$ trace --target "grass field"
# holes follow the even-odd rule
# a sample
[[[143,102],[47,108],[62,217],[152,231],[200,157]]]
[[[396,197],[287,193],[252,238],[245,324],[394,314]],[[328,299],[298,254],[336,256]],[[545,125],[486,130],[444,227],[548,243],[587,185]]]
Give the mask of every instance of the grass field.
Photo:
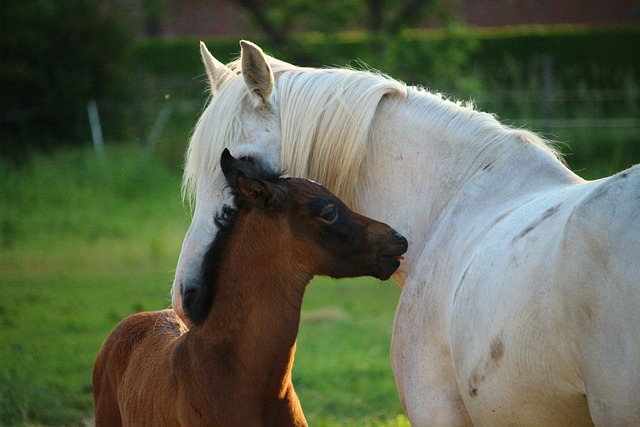
[[[102,156],[89,149],[71,149],[35,156],[18,170],[0,162],[0,295],[0,425],[92,425],[93,408],[91,380],[92,363],[103,339],[117,322],[132,312],[167,308],[170,304],[169,291],[177,258],[190,218],[180,199],[180,170],[155,156],[146,155],[134,145],[113,145]],[[370,280],[335,281],[320,277],[312,282],[305,298],[293,379],[311,426],[408,426],[397,396],[389,360],[389,348],[394,312],[400,291],[393,283]],[[567,162],[585,178],[599,178],[640,161],[639,139],[636,129],[603,129],[577,130],[561,139],[570,143]]]
[[[170,305],[169,290],[182,239],[189,223],[189,217],[179,197],[180,171],[169,171],[156,159],[144,155],[133,146],[110,148],[101,157],[89,150],[65,150],[46,157],[38,156],[18,172],[0,164],[0,292],[3,296],[0,302],[0,425],[90,425],[92,418],[91,370],[97,350],[109,331],[120,319],[133,312],[166,308]],[[388,351],[394,311],[400,291],[393,283],[370,280],[335,281],[321,278],[310,284],[305,301],[293,379],[309,421],[315,426],[362,426],[407,425],[398,400],[390,367]]]

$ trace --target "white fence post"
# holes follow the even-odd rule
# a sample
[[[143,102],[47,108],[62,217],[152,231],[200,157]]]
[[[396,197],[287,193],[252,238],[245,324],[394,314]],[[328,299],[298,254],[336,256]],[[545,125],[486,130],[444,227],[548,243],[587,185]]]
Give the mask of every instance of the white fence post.
[[[162,107],[157,117],[153,124],[146,142],[145,151],[149,153],[153,152],[171,115],[172,111],[172,103],[166,102]]]
[[[96,152],[102,152],[104,147],[104,143],[99,113],[96,101],[92,99],[88,101],[87,106],[88,117],[90,125],[92,137],[94,148]]]

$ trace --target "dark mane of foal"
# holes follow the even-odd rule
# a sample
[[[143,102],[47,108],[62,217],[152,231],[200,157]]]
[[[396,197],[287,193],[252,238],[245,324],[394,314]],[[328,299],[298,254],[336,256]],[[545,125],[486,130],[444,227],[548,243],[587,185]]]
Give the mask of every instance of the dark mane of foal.
[[[215,298],[218,285],[218,273],[222,262],[223,256],[235,225],[239,210],[246,209],[246,204],[235,187],[235,182],[229,182],[228,187],[232,196],[231,202],[223,206],[221,210],[215,214],[214,221],[217,231],[216,236],[203,257],[203,285],[198,293],[185,298],[185,308],[189,317],[196,325],[204,322],[210,311]],[[275,172],[267,170],[254,163],[246,162],[246,167],[242,171],[247,178],[256,179],[276,185],[281,184],[287,180],[282,177],[284,171]],[[270,205],[266,209],[277,209],[282,207],[284,200],[275,196]]]

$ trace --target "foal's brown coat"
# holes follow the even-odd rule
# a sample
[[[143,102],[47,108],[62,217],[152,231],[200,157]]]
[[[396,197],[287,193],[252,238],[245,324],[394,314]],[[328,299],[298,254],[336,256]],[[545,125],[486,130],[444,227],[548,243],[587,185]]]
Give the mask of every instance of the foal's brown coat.
[[[276,178],[271,180],[250,178],[257,167],[234,159],[225,151],[221,160],[223,171],[236,195],[237,212],[233,220],[215,276],[205,279],[216,282],[210,312],[203,323],[189,330],[172,310],[134,314],[116,326],[104,343],[95,362],[93,378],[97,426],[139,425],[168,426],[305,426],[306,421],[291,381],[291,374],[303,296],[306,285],[315,273],[339,277],[371,275],[384,279],[389,277],[399,264],[398,258],[407,248],[406,240],[388,226],[353,213],[323,187],[305,180]]]

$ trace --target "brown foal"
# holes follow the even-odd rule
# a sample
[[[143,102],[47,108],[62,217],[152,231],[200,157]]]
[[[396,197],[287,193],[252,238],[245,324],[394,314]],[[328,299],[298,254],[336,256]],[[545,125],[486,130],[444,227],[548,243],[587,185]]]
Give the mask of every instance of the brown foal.
[[[96,426],[141,425],[156,426],[306,426],[306,420],[290,379],[305,287],[315,274],[340,278],[370,275],[385,280],[396,270],[407,247],[407,240],[387,225],[354,213],[322,186],[307,180],[281,178],[277,173],[268,173],[252,162],[234,159],[226,149],[221,156],[221,166],[233,196],[233,203],[216,216],[218,232],[203,261],[205,288],[200,294],[185,295],[184,308],[196,325],[190,331],[172,310],[140,313],[129,316],[114,328],[99,351],[93,373]]]

